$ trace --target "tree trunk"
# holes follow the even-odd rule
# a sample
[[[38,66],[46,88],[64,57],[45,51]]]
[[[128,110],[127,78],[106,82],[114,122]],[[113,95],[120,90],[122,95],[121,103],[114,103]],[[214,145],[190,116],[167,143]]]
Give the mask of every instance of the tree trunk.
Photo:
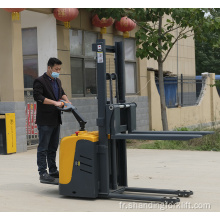
[[[162,54],[162,52],[158,58],[158,66],[159,84],[160,96],[161,110],[161,114],[163,130],[166,131],[168,130],[168,126],[167,115],[166,109],[165,96],[164,87],[163,70]],[[162,16],[160,16],[159,19],[159,25],[158,30],[159,36],[161,35],[162,23]],[[162,46],[162,42],[160,38],[159,37],[158,42],[159,46],[163,47]]]

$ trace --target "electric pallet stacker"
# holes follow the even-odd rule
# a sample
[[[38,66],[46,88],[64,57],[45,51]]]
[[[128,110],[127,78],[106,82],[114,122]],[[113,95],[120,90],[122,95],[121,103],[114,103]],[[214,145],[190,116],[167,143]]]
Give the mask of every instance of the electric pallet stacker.
[[[161,131],[163,132],[149,131],[145,132],[141,131],[136,131],[136,103],[126,103],[125,96],[125,82],[124,65],[123,42],[116,42],[114,47],[105,45],[105,40],[97,40],[96,44],[91,45],[94,52],[96,50],[97,58],[98,116],[97,121],[98,131],[89,132],[85,131],[85,121],[71,104],[66,103],[62,111],[72,111],[80,125],[81,130],[70,136],[62,138],[60,145],[59,166],[60,177],[59,180],[59,191],[60,195],[83,198],[113,198],[127,200],[137,200],[169,203],[173,204],[180,201],[179,197],[188,197],[194,193],[189,190],[174,190],[164,189],[144,188],[128,187],[127,176],[127,166],[126,139],[161,140],[187,140],[200,137],[207,134],[211,134],[212,132]],[[106,72],[106,53],[115,53],[115,73],[110,74]],[[107,99],[106,82],[109,82],[110,94],[109,100]],[[116,95],[113,99],[112,83],[115,83]]]

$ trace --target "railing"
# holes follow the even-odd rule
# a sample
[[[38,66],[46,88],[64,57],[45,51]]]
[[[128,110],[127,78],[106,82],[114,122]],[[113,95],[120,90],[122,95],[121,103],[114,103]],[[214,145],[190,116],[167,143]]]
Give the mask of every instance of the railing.
[[[197,105],[199,96],[201,92],[203,83],[203,79],[196,79],[196,77],[184,76],[183,77],[182,73],[180,77],[164,77],[164,85],[166,104],[168,108],[172,108],[182,106],[190,106]],[[159,83],[158,79],[155,79],[156,83],[158,91],[159,91]]]
[[[25,88],[24,91],[25,104],[26,108],[25,110],[26,112],[26,127],[27,143],[28,147],[30,147],[37,144],[39,139],[37,125],[35,124],[36,118],[36,103],[33,98],[33,89],[29,88]]]

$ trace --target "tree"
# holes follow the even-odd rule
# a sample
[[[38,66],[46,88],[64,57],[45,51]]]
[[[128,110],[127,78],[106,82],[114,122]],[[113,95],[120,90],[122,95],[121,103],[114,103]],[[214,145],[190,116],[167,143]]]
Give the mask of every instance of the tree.
[[[206,32],[202,33],[205,35],[205,39],[201,41],[198,40],[196,36],[195,37],[195,44],[196,64],[196,75],[200,75],[201,73],[206,72],[214,73],[218,75],[220,74],[220,61],[219,63],[220,57],[220,48],[218,44],[220,37],[220,36],[217,29],[216,31],[218,32],[211,32],[213,33]],[[209,10],[209,15],[210,19],[218,19],[219,16],[220,18],[220,10],[219,8],[215,9],[216,8]],[[215,44],[212,43],[214,42]]]
[[[136,54],[137,57],[150,59],[151,58],[157,61],[158,65],[159,81],[160,98],[161,108],[161,116],[162,120],[163,130],[168,130],[168,125],[164,90],[163,69],[163,65],[168,55],[175,44],[181,39],[185,39],[191,36],[196,35],[198,40],[205,40],[206,36],[202,33],[209,32],[219,30],[219,23],[218,19],[213,19],[204,16],[207,10],[196,8],[157,8],[148,9],[138,8],[131,9],[92,9],[93,12],[98,14],[100,18],[103,17],[112,17],[119,20],[121,16],[127,16],[132,19],[136,22],[139,28],[136,34],[136,41],[138,48]],[[178,36],[174,31],[178,29]],[[167,19],[163,19],[166,15]]]

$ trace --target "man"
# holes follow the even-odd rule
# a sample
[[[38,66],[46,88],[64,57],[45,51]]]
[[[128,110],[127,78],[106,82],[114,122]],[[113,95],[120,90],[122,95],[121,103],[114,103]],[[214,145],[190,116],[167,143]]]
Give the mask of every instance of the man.
[[[47,65],[47,72],[42,75],[36,79],[33,84],[33,93],[34,99],[37,103],[37,107],[36,124],[38,125],[39,135],[39,145],[37,151],[37,160],[38,170],[40,177],[40,182],[45,183],[52,183],[56,181],[55,178],[59,178],[59,172],[56,165],[56,154],[59,142],[60,124],[62,124],[61,117],[61,112],[56,107],[62,107],[62,103],[58,100],[62,99],[68,102],[69,101],[61,85],[61,81],[58,77],[61,70],[62,63],[59,59],[55,58],[50,58]],[[48,175],[47,168],[47,164],[49,169],[49,173]]]

